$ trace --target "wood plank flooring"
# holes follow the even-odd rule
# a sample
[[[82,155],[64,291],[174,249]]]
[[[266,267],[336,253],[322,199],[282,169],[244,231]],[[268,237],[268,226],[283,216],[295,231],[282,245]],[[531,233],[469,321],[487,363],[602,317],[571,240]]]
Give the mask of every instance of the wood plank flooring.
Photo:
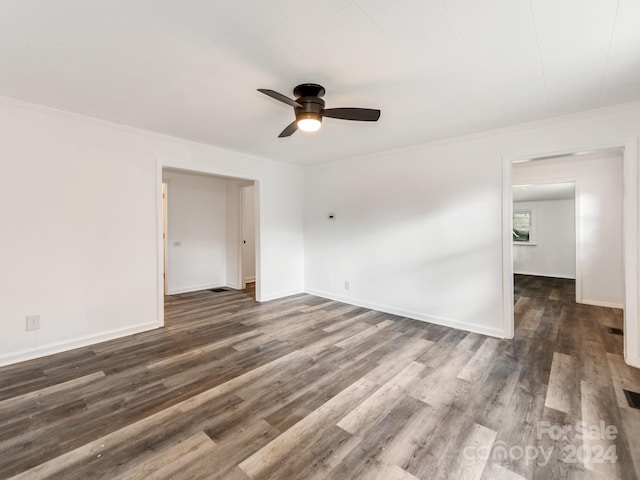
[[[628,407],[622,388],[640,391],[640,371],[624,365],[621,337],[608,333],[608,327],[622,327],[622,311],[575,304],[573,281],[516,275],[515,288],[516,338],[506,341],[451,329],[305,295],[259,304],[253,300],[251,291],[201,292],[166,297],[166,328],[5,367],[0,368],[0,478],[26,479],[306,479],[427,480],[436,479],[640,479],[640,411]],[[610,425],[616,432],[607,436],[601,427]]]

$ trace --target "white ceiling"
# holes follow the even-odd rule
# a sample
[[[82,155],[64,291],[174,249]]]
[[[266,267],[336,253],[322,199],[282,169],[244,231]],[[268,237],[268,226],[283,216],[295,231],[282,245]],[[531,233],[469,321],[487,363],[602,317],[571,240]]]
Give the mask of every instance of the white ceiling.
[[[575,199],[575,182],[568,182],[566,183],[540,184],[538,185],[523,185],[513,186],[513,202],[542,201],[571,199]]]
[[[36,103],[274,159],[303,164],[317,163],[640,99],[640,0],[328,0],[311,2],[307,0],[1,0],[0,5],[0,95]],[[377,124],[326,119],[320,132],[277,139],[279,132],[293,120],[293,109],[257,92],[257,88],[273,89],[290,96],[296,83],[316,82],[325,86],[327,108],[345,106],[380,108],[383,114]]]

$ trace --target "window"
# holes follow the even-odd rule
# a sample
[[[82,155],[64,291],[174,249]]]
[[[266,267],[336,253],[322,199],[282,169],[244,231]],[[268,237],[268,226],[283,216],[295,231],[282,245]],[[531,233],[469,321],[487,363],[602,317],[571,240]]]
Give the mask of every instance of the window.
[[[532,209],[513,210],[513,228],[512,232],[513,236],[513,242],[521,244],[534,244],[534,231],[533,227],[534,213]]]

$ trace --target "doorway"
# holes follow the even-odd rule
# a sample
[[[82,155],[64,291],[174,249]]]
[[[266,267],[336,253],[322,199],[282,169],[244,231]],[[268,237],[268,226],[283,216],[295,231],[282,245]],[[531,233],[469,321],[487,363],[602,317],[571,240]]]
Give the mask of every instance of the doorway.
[[[257,265],[259,245],[259,186],[258,181],[181,168],[165,167],[158,163],[158,202],[157,206],[158,244],[158,325],[164,325],[164,309],[165,295],[176,295],[232,289],[243,289],[247,280],[251,282],[251,297],[260,300],[260,271]],[[250,213],[242,215],[243,195],[248,198],[244,202]],[[243,248],[243,231],[247,232],[246,241],[247,246]]]
[[[576,181],[514,185],[512,189],[513,201],[513,246],[514,274],[529,275],[576,280],[581,276],[581,272],[577,272],[577,254],[580,241],[576,210]],[[576,294],[576,302],[581,303],[582,297]],[[518,164],[513,167],[517,170]]]
[[[513,265],[514,257],[512,223],[513,219],[513,194],[512,185],[519,182],[514,181],[514,164],[535,163],[539,161],[571,157],[577,163],[594,155],[606,155],[616,151],[621,161],[621,179],[617,189],[621,196],[621,245],[621,293],[619,302],[624,311],[624,325],[625,335],[624,340],[625,360],[629,365],[640,367],[640,340],[638,324],[638,300],[637,296],[638,276],[637,233],[638,228],[637,209],[637,190],[638,154],[637,141],[633,139],[623,143],[587,148],[575,148],[543,155],[530,155],[504,158],[503,165],[503,302],[504,334],[505,338],[513,338],[514,334],[513,281],[514,269]],[[585,252],[579,252],[585,242],[578,243],[576,258],[577,280],[580,279],[579,270],[585,267],[581,262],[581,258],[585,258]],[[581,202],[577,201],[576,217],[588,220],[588,212],[581,210]],[[586,285],[582,282],[583,303],[594,303],[587,298]],[[577,196],[583,195],[579,184]],[[586,234],[578,228],[577,235]],[[582,204],[591,199],[587,195]],[[617,306],[599,302],[604,306]],[[608,212],[601,212],[605,219]],[[606,275],[600,277],[607,279]]]

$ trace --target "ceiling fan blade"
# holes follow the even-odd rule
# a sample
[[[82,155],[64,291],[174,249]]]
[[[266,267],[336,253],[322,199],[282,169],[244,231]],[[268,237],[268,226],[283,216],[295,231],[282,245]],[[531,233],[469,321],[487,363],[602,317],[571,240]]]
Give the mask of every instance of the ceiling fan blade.
[[[337,119],[361,121],[378,121],[381,111],[377,109],[357,108],[332,108],[323,110],[323,116]]]
[[[275,99],[287,104],[295,108],[302,108],[302,105],[295,101],[275,91],[267,89],[256,89],[260,92]]]
[[[297,120],[290,124],[280,133],[278,137],[281,138],[290,136],[297,131],[298,127],[297,124]]]

